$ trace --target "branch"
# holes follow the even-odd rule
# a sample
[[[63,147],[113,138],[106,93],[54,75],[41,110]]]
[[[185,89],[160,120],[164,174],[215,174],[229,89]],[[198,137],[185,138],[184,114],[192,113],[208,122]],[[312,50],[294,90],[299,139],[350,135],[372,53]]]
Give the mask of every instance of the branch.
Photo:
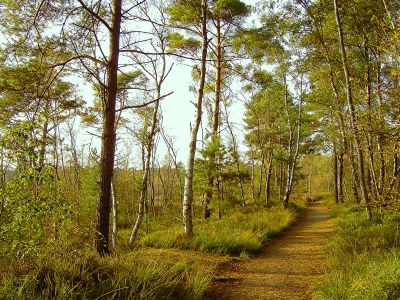
[[[104,62],[92,56],[86,54],[82,54],[74,56],[73,56],[68,59],[65,61],[61,63],[49,66],[52,68],[60,66],[64,66],[70,62],[74,60],[81,59],[88,59],[103,66],[103,67],[107,67],[107,64]]]
[[[130,8],[126,10],[123,12],[122,11],[122,15],[123,17],[126,13],[127,14],[133,9],[144,3],[146,0],[144,0],[134,5]]]
[[[139,105],[130,106],[126,106],[122,108],[116,110],[115,112],[123,111],[123,110],[135,108],[141,108],[158,101],[161,100],[166,97],[174,93],[172,92],[169,93],[158,98],[149,102]]]
[[[91,15],[99,21],[110,31],[112,31],[112,29],[110,25],[102,18],[91,9],[87,6],[86,5],[82,0],[78,0],[78,1],[81,5],[84,10],[85,10]]]

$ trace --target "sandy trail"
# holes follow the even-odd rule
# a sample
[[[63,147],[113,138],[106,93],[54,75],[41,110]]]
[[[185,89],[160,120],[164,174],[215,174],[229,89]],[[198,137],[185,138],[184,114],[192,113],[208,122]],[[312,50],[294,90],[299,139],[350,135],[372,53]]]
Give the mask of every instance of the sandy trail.
[[[235,259],[220,266],[217,270],[212,288],[204,299],[221,299],[244,300],[270,299],[274,300],[283,299],[288,300],[311,299],[316,285],[323,278],[326,267],[325,249],[327,241],[334,231],[334,224],[328,216],[328,208],[317,202],[311,205],[295,225],[290,228],[281,236],[270,241],[264,248],[261,253],[247,260]]]

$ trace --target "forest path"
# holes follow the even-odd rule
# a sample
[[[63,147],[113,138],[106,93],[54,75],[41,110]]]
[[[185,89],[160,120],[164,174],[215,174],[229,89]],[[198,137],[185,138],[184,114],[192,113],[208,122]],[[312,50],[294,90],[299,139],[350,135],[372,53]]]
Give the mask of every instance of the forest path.
[[[323,278],[327,265],[325,251],[328,238],[333,234],[335,228],[333,222],[328,215],[328,209],[319,202],[315,202],[310,205],[295,224],[279,237],[273,239],[264,247],[261,253],[249,259],[235,259],[218,266],[212,286],[205,299],[259,300],[276,300],[283,299],[288,300],[311,299],[316,285]]]

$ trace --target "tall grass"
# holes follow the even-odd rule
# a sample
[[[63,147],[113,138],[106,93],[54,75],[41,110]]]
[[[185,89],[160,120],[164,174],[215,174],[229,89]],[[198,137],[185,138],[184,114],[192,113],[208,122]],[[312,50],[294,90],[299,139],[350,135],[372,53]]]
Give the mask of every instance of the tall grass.
[[[238,255],[243,252],[250,253],[255,253],[259,251],[267,240],[273,237],[286,228],[293,222],[296,214],[293,210],[284,210],[276,207],[268,209],[258,206],[254,206],[243,210],[233,212],[219,220],[196,220],[195,229],[195,236],[188,239],[182,237],[182,227],[177,225],[165,230],[152,232],[143,237],[139,242],[139,246],[144,247],[169,248],[171,247],[202,251],[208,253]]]
[[[343,207],[335,210],[333,214],[338,215],[338,228],[335,234],[328,243],[328,253],[332,267],[332,271],[326,281],[320,287],[314,299],[362,299],[373,300],[400,299],[400,232],[399,228],[400,222],[400,213],[396,211],[385,211],[381,213],[375,212],[372,220],[367,220],[363,210],[356,207]]]
[[[27,264],[16,272],[15,265],[10,265],[1,276],[0,299],[133,299],[201,299],[205,289],[211,281],[211,272],[198,264],[191,264],[185,263],[184,259],[178,260],[164,253],[136,251],[125,255],[102,259],[95,254],[77,255],[73,253],[61,256],[49,254],[46,260],[37,261],[31,264]],[[2,267],[7,266],[3,260]]]
[[[24,300],[39,299],[157,299],[201,299],[211,283],[213,272],[219,262],[228,260],[227,255],[239,255],[244,258],[260,250],[264,243],[290,225],[296,217],[295,210],[284,210],[280,208],[266,208],[256,205],[249,205],[245,207],[237,207],[225,213],[220,221],[215,217],[208,220],[195,219],[195,236],[186,240],[182,235],[182,224],[174,218],[167,216],[160,222],[152,221],[147,224],[146,230],[142,230],[134,249],[123,244],[124,235],[129,235],[129,230],[120,230],[119,245],[110,258],[100,258],[86,242],[91,238],[81,230],[69,229],[75,234],[63,235],[62,239],[44,244],[29,259],[13,256],[11,252],[5,256],[0,256],[0,299],[20,299]]]

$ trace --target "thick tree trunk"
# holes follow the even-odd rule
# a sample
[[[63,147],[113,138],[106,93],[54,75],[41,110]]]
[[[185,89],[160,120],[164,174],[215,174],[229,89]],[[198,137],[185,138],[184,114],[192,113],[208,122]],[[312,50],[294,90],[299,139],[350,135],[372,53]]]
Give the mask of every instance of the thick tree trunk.
[[[202,106],[204,90],[206,69],[207,49],[207,30],[206,26],[207,16],[207,5],[206,0],[202,0],[202,39],[201,71],[196,108],[196,117],[195,122],[191,130],[191,136],[185,174],[184,196],[182,212],[184,229],[184,233],[186,237],[190,237],[194,235],[193,224],[193,216],[192,212],[193,204],[193,180],[194,162],[196,147],[197,135],[201,120],[202,114]]]
[[[372,218],[372,214],[367,191],[365,178],[364,161],[362,147],[358,133],[355,114],[355,110],[353,102],[349,71],[348,67],[345,47],[344,42],[343,34],[339,12],[338,7],[337,0],[333,0],[336,19],[339,37],[340,42],[340,46],[342,57],[343,68],[345,76],[346,90],[347,99],[353,137],[356,144],[356,148],[358,159],[358,166],[360,185],[361,192],[363,200],[366,210],[367,218],[370,219]]]
[[[98,198],[96,224],[96,229],[94,241],[94,245],[98,253],[103,256],[109,254],[109,231],[111,192],[111,183],[113,175],[115,147],[116,140],[115,133],[115,117],[117,89],[117,82],[121,20],[122,0],[114,0],[112,4],[112,22],[110,30],[110,49],[109,60],[107,66],[107,80],[105,97],[103,105],[103,125],[100,164],[100,174]]]

